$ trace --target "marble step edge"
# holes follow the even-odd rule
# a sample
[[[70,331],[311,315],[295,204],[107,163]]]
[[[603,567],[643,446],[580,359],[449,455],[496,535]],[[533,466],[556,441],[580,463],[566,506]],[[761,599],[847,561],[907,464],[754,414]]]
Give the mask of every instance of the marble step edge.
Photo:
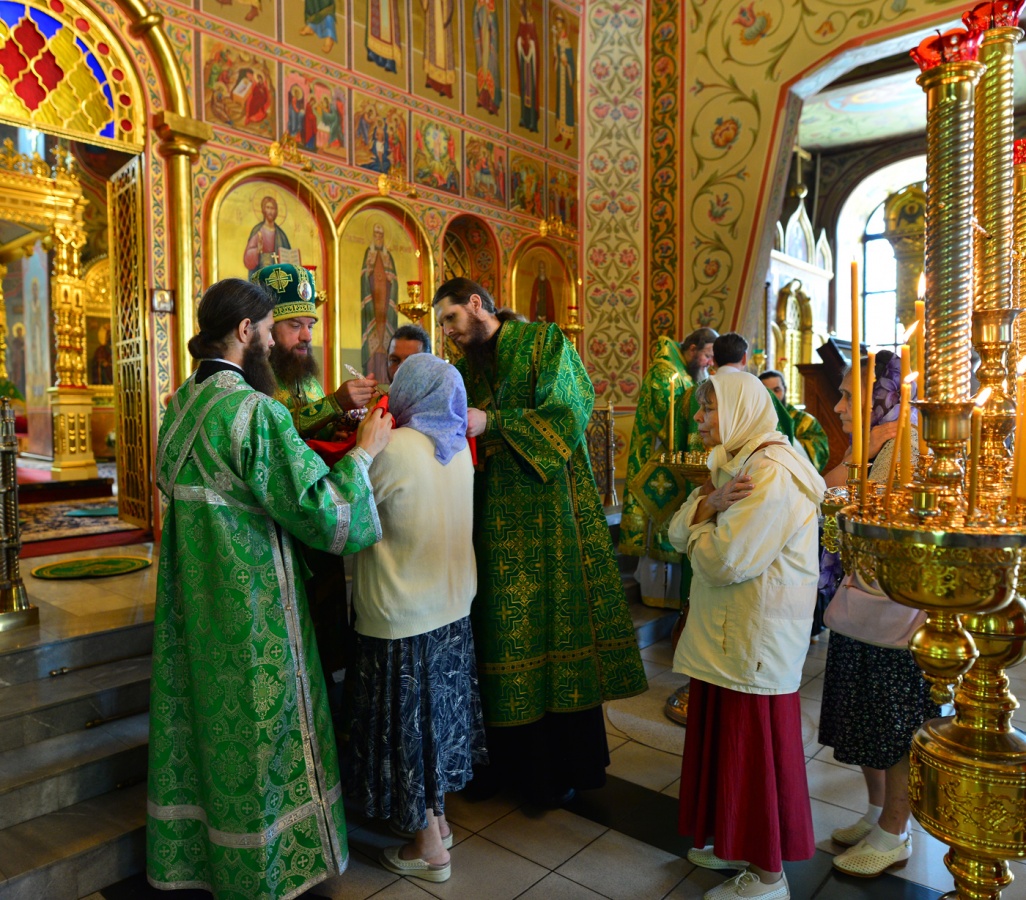
[[[92,798],[61,810],[0,830],[0,900],[38,900],[42,898],[71,898],[82,897],[136,874],[145,868],[146,784],[140,783]]]
[[[86,730],[58,735],[30,745],[0,751],[0,828],[7,826],[3,823],[11,794],[15,791],[47,783],[104,760],[128,754],[148,744],[150,716],[148,712],[140,712]],[[114,771],[114,782],[125,780],[129,775],[125,771],[123,779]],[[103,790],[113,789],[117,784],[111,784]]]
[[[48,739],[130,717],[147,711],[150,697],[149,669],[144,674],[132,673],[108,679],[106,684],[64,684],[58,688],[47,684],[44,692],[51,696],[19,697],[3,697],[6,693],[16,691],[28,692],[36,683],[0,690],[0,752],[35,744]],[[9,710],[4,707],[16,704],[19,708]]]
[[[15,631],[0,635],[0,640],[17,641],[9,646],[0,645],[0,688],[48,677],[50,672],[65,667],[77,672],[86,667],[127,657],[146,655],[152,651],[154,623],[150,620],[125,626],[48,641],[39,641]]]

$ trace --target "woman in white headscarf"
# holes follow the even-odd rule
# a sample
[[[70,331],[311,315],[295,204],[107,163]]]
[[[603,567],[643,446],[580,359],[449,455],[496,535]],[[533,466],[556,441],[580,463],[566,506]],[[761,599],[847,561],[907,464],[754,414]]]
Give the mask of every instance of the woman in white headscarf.
[[[745,372],[713,376],[696,390],[698,433],[709,449],[710,482],[694,491],[670,523],[670,541],[689,556],[693,571],[690,615],[675,654],[673,670],[691,676],[690,706],[680,789],[680,832],[694,837],[696,848],[688,854],[692,862],[710,868],[743,870],[704,895],[707,900],[756,897],[785,900],[790,896],[781,861],[808,859],[815,853],[803,747],[798,692],[814,609],[819,572],[817,520],[825,484],[808,460],[781,437],[769,393],[759,379]]]

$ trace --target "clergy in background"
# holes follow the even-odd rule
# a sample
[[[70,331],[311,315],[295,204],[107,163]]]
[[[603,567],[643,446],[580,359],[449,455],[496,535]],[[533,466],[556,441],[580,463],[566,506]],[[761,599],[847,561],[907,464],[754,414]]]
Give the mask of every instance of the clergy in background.
[[[802,446],[815,468],[821,473],[825,470],[830,454],[829,440],[821,425],[816,418],[803,409],[800,409],[787,401],[787,383],[782,372],[775,370],[766,370],[757,376],[771,392],[784,406],[794,423],[795,440]]]
[[[478,793],[512,784],[535,803],[553,807],[570,801],[576,789],[601,787],[609,760],[601,702],[642,693],[647,685],[607,524],[591,470],[585,435],[595,392],[576,350],[555,324],[519,322],[503,310],[501,319],[487,290],[466,278],[453,278],[439,287],[433,300],[438,323],[465,354],[457,365],[467,385],[469,436],[476,436],[479,466],[474,487],[474,538],[478,570],[478,592],[471,612],[491,765],[474,770],[485,785]]]
[[[710,328],[701,328],[691,332],[680,345],[670,337],[657,338],[652,360],[641,384],[630,443],[621,521],[619,550],[623,554],[640,558],[636,574],[644,603],[649,606],[679,608],[682,555],[670,544],[667,534],[668,517],[663,527],[656,528],[640,497],[643,493],[657,497],[662,505],[682,501],[688,492],[666,482],[666,477],[657,471],[643,481],[637,477],[646,463],[664,453],[687,450],[688,435],[695,433],[694,421],[685,398],[693,385],[706,379],[717,332]],[[675,447],[668,446],[669,432],[668,420],[671,395],[675,414]]]
[[[309,618],[295,545],[299,541],[335,554],[357,551],[380,540],[380,527],[368,476],[370,461],[388,443],[391,417],[373,413],[360,428],[356,447],[330,470],[297,434],[287,410],[270,396],[275,384],[268,362],[274,300],[261,286],[231,278],[207,289],[198,308],[199,333],[188,344],[200,367],[172,397],[160,430],[157,460],[158,484],[168,502],[161,545],[155,616],[148,773],[147,872],[150,883],[160,889],[203,888],[220,900],[293,897],[346,869],[348,852],[336,751],[322,671]]]

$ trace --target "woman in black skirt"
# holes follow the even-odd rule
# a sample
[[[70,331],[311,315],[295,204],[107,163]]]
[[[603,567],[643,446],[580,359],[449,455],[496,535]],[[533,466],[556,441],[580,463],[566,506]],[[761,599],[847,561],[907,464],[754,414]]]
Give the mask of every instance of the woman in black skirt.
[[[861,767],[868,790],[868,811],[852,824],[833,830],[832,840],[849,848],[834,858],[834,867],[846,874],[872,878],[889,868],[904,867],[911,854],[910,804],[908,794],[909,756],[913,735],[926,719],[940,715],[940,710],[929,698],[929,687],[909,650],[877,646],[834,632],[830,636],[824,680],[819,739],[822,744],[832,747],[837,761]],[[885,481],[895,447],[900,383],[900,359],[886,350],[877,356],[874,377],[870,443],[871,481]],[[841,381],[841,400],[835,407],[845,432],[851,434],[851,372]],[[828,487],[844,485],[848,455],[842,464],[824,476]],[[917,447],[916,431],[913,427],[913,455]]]

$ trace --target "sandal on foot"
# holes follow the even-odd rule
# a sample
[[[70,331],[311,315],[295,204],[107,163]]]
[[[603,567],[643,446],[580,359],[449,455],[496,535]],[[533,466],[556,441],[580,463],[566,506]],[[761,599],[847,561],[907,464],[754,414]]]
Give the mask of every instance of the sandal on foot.
[[[388,827],[392,834],[411,842],[415,836],[414,832],[403,831],[390,820]],[[450,831],[446,834],[441,836],[443,847],[448,850],[452,848],[454,839],[452,830],[450,825]]]
[[[449,879],[451,872],[451,862],[440,865],[431,864],[420,858],[410,860],[402,859],[399,855],[401,847],[396,846],[382,849],[379,859],[381,865],[387,870],[397,875],[414,877],[433,882],[443,882]]]
[[[713,870],[736,870],[747,869],[750,864],[746,861],[733,861],[721,859],[711,849],[693,848],[687,851],[687,860],[698,867]]]
[[[903,868],[907,863],[912,851],[911,835],[896,848],[889,851],[881,851],[869,844],[868,840],[864,839],[854,846],[835,857],[833,861],[833,867],[846,874],[858,877],[869,878],[875,877],[892,868]]]
[[[857,821],[847,826],[835,829],[831,834],[832,841],[840,845],[847,847],[851,847],[857,844],[868,836],[874,825],[869,823],[863,818],[859,818]]]

